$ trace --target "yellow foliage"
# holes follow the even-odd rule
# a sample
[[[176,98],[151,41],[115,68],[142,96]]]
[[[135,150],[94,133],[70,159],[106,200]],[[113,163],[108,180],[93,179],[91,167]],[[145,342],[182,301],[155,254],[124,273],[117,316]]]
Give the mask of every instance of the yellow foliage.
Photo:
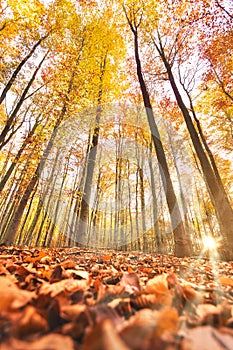
[[[40,17],[45,14],[45,8],[43,4],[38,0],[8,0],[8,4],[15,15],[17,17],[22,18],[31,25],[35,25],[39,23],[40,21]]]

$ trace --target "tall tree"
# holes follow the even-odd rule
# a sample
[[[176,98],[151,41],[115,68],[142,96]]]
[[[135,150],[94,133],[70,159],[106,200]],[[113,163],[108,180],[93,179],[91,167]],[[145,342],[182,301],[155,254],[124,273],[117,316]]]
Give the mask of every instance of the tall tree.
[[[133,4],[128,6],[124,5],[124,11],[129,25],[134,37],[134,51],[137,68],[137,74],[142,94],[147,117],[151,132],[151,134],[158,160],[162,170],[161,175],[166,195],[166,198],[172,225],[172,229],[174,234],[175,248],[175,255],[181,257],[191,254],[191,244],[185,230],[177,200],[174,190],[170,175],[164,150],[161,140],[158,128],[155,122],[152,106],[149,95],[142,72],[142,67],[139,52],[139,41],[138,36],[143,14],[143,8],[141,4],[137,5]]]
[[[102,104],[106,101],[110,102],[113,91],[113,80],[116,73],[117,63],[123,52],[122,47],[122,40],[114,23],[106,25],[109,17],[109,11],[101,14],[101,20],[98,19],[92,34],[95,41],[92,45],[91,51],[96,48],[96,52],[93,52],[94,56],[94,80],[92,83],[93,102],[96,107],[96,114],[86,161],[86,171],[82,198],[81,199],[78,224],[77,229],[77,242],[84,245],[87,240],[87,236],[89,221],[89,205],[92,189],[92,185],[99,140],[101,115],[102,111]],[[114,94],[117,94],[117,84],[115,84],[115,90]]]
[[[52,134],[37,167],[31,179],[26,188],[15,213],[13,218],[10,223],[5,233],[5,241],[8,243],[12,243],[17,235],[21,220],[28,201],[32,192],[33,192],[34,188],[38,182],[41,173],[44,167],[49,154],[53,146],[59,127],[64,119],[67,111],[67,107],[69,99],[73,86],[74,80],[74,76],[75,72],[73,71],[70,78],[62,108],[58,117],[55,123]],[[80,51],[76,59],[76,65],[78,65],[81,55],[83,49],[83,45],[84,41],[81,41]]]
[[[222,257],[228,260],[232,259],[233,255],[233,211],[225,191],[219,177],[217,176],[210,159],[209,160],[207,150],[203,142],[203,136],[199,127],[199,135],[194,125],[189,109],[186,105],[180,91],[173,71],[173,67],[175,60],[185,61],[183,56],[182,58],[182,50],[185,46],[190,27],[186,28],[185,23],[181,23],[175,34],[170,31],[163,32],[162,33],[159,26],[156,26],[154,31],[150,36],[153,42],[154,47],[159,55],[174,94],[178,105],[182,113],[201,167],[216,213],[224,241],[224,247],[222,250]],[[169,42],[170,46],[165,45]],[[165,34],[166,36],[166,40],[164,40]]]

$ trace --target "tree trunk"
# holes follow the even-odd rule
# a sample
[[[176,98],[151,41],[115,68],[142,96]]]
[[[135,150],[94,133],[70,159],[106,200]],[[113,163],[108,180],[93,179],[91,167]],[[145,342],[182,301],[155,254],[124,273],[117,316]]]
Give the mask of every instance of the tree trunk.
[[[175,81],[170,64],[167,60],[163,51],[159,51],[162,58],[167,71],[169,80],[177,101],[179,107],[182,113],[188,129],[190,136],[201,166],[202,170],[210,195],[212,201],[215,209],[219,224],[222,235],[225,240],[223,243],[222,251],[220,253],[222,258],[226,260],[233,260],[233,211],[222,185],[219,187],[219,179],[216,178],[216,174],[212,168],[207,156],[204,150],[196,130],[193,124],[192,119],[186,106],[183,101]]]
[[[137,166],[136,171],[135,177],[136,175],[135,194],[135,211],[136,211],[135,215],[136,233],[136,249],[139,251],[141,251],[141,241],[140,234],[139,215],[139,174],[138,170],[139,168],[139,154],[137,138],[137,133],[135,133],[135,150]]]
[[[158,223],[158,206],[156,193],[155,184],[155,180],[154,171],[152,163],[152,142],[150,142],[149,151],[149,161],[148,159],[149,165],[150,174],[151,184],[151,190],[153,201],[152,206],[153,206],[152,210],[153,214],[153,223],[155,239],[157,252],[161,252],[161,242],[160,231]]]
[[[27,137],[24,141],[19,151],[15,157],[7,171],[4,176],[0,183],[0,194],[9,179],[17,164],[20,158],[30,139],[34,134],[35,130],[38,125],[39,124],[35,123],[32,129],[29,133]]]
[[[99,126],[101,113],[101,105],[103,90],[103,80],[105,72],[107,59],[107,52],[101,65],[100,82],[97,104],[96,118],[95,122],[95,126],[92,137],[88,155],[87,160],[87,166],[85,182],[84,188],[84,192],[81,200],[80,213],[80,217],[78,222],[77,235],[77,240],[78,244],[82,246],[86,244],[88,227],[89,223],[89,204],[91,196],[91,190],[93,178],[98,145],[100,128]]]
[[[28,201],[35,186],[38,182],[39,176],[43,169],[48,156],[51,150],[58,131],[60,125],[63,120],[67,110],[67,106],[70,94],[73,86],[74,76],[75,72],[73,71],[69,82],[65,99],[61,112],[57,120],[53,130],[52,134],[45,150],[35,172],[32,177],[21,199],[18,207],[15,213],[13,218],[8,227],[6,233],[6,243],[10,244],[14,242],[17,235],[21,220]],[[76,61],[76,67],[80,59],[82,50],[83,48],[84,40],[82,40],[80,51]],[[40,66],[45,58],[44,57],[40,64]],[[36,72],[32,75],[34,76]]]
[[[6,85],[0,97],[0,104],[2,103],[5,98],[7,93],[10,89],[14,82],[18,74],[24,65],[29,59],[32,56],[36,49],[41,43],[44,40],[49,36],[49,33],[48,33],[37,41],[34,45],[30,51],[19,64],[13,73]]]
[[[128,158],[127,163],[127,176],[128,194],[129,203],[128,206],[129,217],[130,225],[130,247],[132,251],[133,249],[133,222],[131,206],[132,198],[131,192],[130,179],[130,162]]]
[[[99,135],[99,129],[100,111],[98,106],[98,109],[96,119],[96,126],[95,126],[88,155],[87,160],[87,165],[85,183],[82,197],[80,207],[80,217],[78,222],[77,233],[77,237],[76,239],[79,245],[81,246],[86,244],[87,234],[89,222],[89,204],[91,196],[91,190],[93,179],[95,163],[97,154],[97,150]]]
[[[48,52],[47,52],[41,61],[38,66],[35,70],[32,76],[22,94],[17,104],[7,121],[0,135],[0,149],[6,144],[5,139],[14,122],[15,119],[25,99],[27,94],[33,83],[35,79],[37,74],[41,67],[48,54]]]
[[[163,185],[165,193],[171,221],[172,229],[174,234],[175,248],[175,255],[179,257],[189,256],[191,253],[190,249],[191,243],[185,231],[184,225],[182,219],[170,175],[167,163],[165,154],[157,126],[155,122],[153,111],[150,99],[142,73],[140,57],[139,58],[138,37],[137,30],[134,30],[134,43],[135,57],[137,68],[137,74],[142,94],[147,117],[150,128],[152,138],[156,152],[157,157],[160,168]]]
[[[142,223],[143,241],[143,251],[146,252],[148,247],[147,247],[146,226],[145,209],[145,200],[144,183],[144,175],[143,168],[139,166],[138,171],[140,183],[140,191],[141,207]]]

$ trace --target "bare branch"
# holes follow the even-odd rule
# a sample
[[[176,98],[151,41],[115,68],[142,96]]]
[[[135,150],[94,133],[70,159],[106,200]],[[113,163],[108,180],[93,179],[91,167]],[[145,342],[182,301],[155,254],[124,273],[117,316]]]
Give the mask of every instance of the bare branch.
[[[220,85],[222,90],[227,97],[229,97],[233,102],[233,96],[227,91],[223,82],[217,72],[215,68],[212,65],[212,68],[216,76],[217,80]]]
[[[220,10],[222,10],[232,19],[233,19],[233,15],[227,11],[225,7],[220,4],[218,0],[215,0],[216,5],[220,8],[222,9]]]

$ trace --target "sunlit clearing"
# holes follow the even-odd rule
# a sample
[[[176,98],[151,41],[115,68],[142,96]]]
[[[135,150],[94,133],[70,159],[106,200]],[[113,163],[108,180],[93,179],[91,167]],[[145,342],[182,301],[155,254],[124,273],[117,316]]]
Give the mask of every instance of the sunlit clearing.
[[[216,247],[217,249],[216,243],[213,237],[209,236],[205,236],[202,241],[203,241],[204,249],[207,250],[216,250]]]

